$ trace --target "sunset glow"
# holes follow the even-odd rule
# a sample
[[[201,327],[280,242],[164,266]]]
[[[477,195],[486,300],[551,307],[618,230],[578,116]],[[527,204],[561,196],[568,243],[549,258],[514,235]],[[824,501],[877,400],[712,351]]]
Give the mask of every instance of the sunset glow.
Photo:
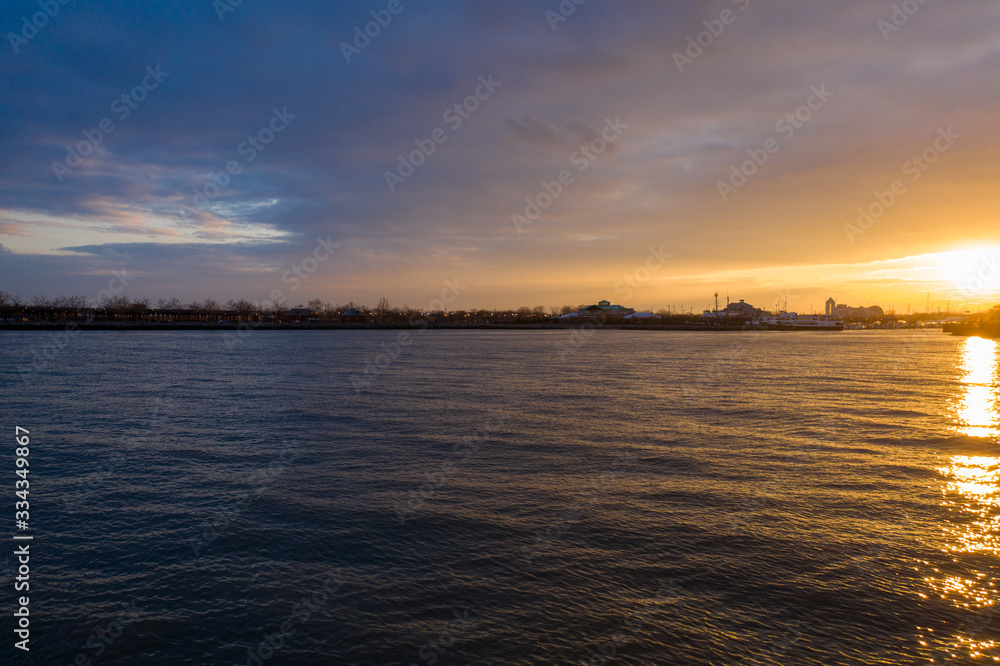
[[[3,68],[0,85],[19,92],[5,109],[5,160],[0,169],[0,274],[6,290],[24,295],[96,294],[112,269],[131,272],[130,295],[263,299],[322,237],[340,243],[338,253],[314,273],[293,299],[426,304],[449,278],[467,285],[455,308],[574,305],[609,298],[636,308],[703,309],[716,289],[766,308],[786,299],[800,311],[819,310],[824,299],[891,309],[972,311],[995,302],[1000,292],[997,156],[1000,134],[989,84],[1000,57],[1000,14],[993,4],[927,4],[898,31],[884,28],[892,6],[737,2],[733,22],[694,58],[683,53],[720,10],[697,3],[648,4],[638,15],[592,2],[555,24],[530,2],[467,11],[440,4],[409,7],[365,49],[346,55],[343,45],[367,9],[317,4],[305,12],[259,6],[218,20],[210,2],[190,16],[154,19],[110,61],[89,52],[92,36],[48,26]],[[631,292],[616,288],[660,246],[672,259]],[[202,52],[216,48],[242,54],[206,72]],[[96,146],[84,145],[106,116],[115,126]],[[112,13],[100,20],[112,32],[125,29],[126,16]],[[285,38],[260,41],[279,18]],[[135,109],[122,107],[122,90],[136,94]]]

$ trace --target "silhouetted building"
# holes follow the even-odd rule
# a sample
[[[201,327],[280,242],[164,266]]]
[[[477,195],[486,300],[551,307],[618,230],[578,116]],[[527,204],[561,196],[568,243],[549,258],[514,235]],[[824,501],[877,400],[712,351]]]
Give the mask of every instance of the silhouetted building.
[[[634,309],[612,304],[606,300],[602,300],[598,304],[589,306],[581,309],[577,312],[581,316],[591,318],[612,318],[623,317],[635,313]]]
[[[341,315],[341,321],[344,323],[366,323],[368,317],[362,312],[355,308],[350,308]]]
[[[770,312],[756,308],[742,299],[735,303],[730,303],[724,309],[714,312],[707,310],[703,312],[702,317],[707,318],[740,318],[745,319],[757,317],[765,317],[770,316]]]
[[[630,323],[647,324],[653,324],[653,325],[662,323],[662,317],[650,312],[635,312],[635,313],[625,316],[624,320]]]

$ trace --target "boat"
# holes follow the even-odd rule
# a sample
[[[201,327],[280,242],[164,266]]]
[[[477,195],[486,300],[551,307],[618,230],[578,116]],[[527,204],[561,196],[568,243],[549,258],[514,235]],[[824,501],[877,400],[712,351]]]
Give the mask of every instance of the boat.
[[[1000,323],[992,322],[973,322],[969,323],[947,323],[942,326],[943,332],[958,336],[975,336],[987,338],[1000,338]]]
[[[845,327],[842,319],[832,315],[800,315],[794,312],[782,312],[776,316],[768,318],[760,322],[779,330],[808,330],[843,331]]]

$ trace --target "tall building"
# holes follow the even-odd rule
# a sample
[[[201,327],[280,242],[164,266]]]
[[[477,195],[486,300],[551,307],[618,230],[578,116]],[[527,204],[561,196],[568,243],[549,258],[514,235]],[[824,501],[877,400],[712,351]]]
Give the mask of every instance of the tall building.
[[[844,319],[858,319],[873,320],[883,318],[884,312],[882,308],[878,306],[862,307],[853,307],[843,304],[836,303],[832,297],[826,301],[826,315],[835,316]]]

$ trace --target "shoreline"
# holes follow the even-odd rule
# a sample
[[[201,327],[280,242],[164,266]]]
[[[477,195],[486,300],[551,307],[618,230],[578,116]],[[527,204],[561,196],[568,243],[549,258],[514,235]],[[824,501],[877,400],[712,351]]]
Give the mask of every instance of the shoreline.
[[[569,331],[582,329],[589,330],[603,329],[637,331],[680,331],[713,332],[765,331],[784,332],[846,332],[833,329],[812,329],[735,325],[657,324],[626,324],[593,322],[589,327],[586,323],[562,324],[440,324],[412,325],[403,323],[382,325],[320,322],[314,323],[270,323],[252,324],[231,322],[217,323],[165,323],[131,322],[109,323],[40,322],[36,323],[0,323],[0,331],[217,331],[249,331],[272,330],[285,331],[324,330],[367,331],[394,330],[494,330],[498,331],[539,330]],[[868,329],[863,330],[929,330],[915,327]],[[932,330],[942,330],[934,326]]]

